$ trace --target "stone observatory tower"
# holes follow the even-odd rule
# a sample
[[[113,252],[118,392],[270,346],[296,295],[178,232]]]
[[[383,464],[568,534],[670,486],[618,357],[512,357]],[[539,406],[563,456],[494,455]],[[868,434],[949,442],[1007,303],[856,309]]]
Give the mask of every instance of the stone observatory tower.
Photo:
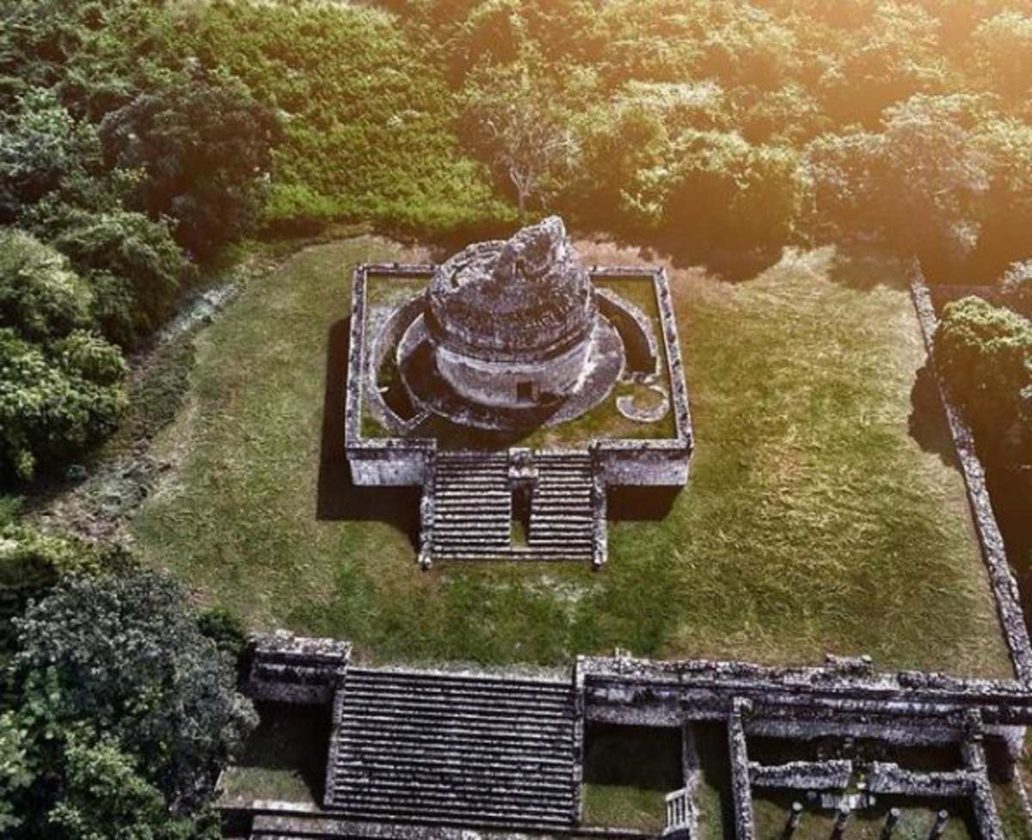
[[[586,371],[598,318],[594,285],[567,238],[562,220],[551,217],[518,232],[511,240],[474,243],[436,268],[426,294],[426,326],[432,344],[437,370],[457,394],[474,403],[490,407],[518,409],[553,403],[576,389]]]

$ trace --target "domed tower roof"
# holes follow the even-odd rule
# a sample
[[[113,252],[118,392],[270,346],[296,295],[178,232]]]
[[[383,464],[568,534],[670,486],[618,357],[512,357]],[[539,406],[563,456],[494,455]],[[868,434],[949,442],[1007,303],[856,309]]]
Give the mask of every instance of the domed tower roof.
[[[434,340],[448,349],[465,355],[498,360],[537,360],[551,358],[571,348],[591,334],[596,312],[594,289],[586,270],[568,241],[562,219],[553,216],[520,231],[507,241],[489,241],[471,245],[437,267],[427,292],[427,323]]]

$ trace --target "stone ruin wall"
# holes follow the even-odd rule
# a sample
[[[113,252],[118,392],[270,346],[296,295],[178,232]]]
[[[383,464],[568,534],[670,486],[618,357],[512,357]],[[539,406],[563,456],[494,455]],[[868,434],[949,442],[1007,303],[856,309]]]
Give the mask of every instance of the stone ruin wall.
[[[935,359],[934,336],[938,321],[929,290],[916,259],[912,265],[910,275],[912,299],[916,310],[929,360],[963,476],[976,531],[996,602],[999,617],[1017,677],[1026,684],[1032,685],[1032,647],[1022,608],[1017,583],[1008,563],[1005,548],[986,485],[984,469],[978,457],[972,432],[951,398],[949,387],[940,374]]]
[[[585,341],[552,358],[539,361],[494,361],[457,353],[444,346],[438,347],[436,351],[439,372],[458,392],[478,403],[503,408],[517,407],[522,404],[516,399],[517,385],[525,382],[534,384],[536,394],[564,393],[576,383],[583,369],[590,344]]]

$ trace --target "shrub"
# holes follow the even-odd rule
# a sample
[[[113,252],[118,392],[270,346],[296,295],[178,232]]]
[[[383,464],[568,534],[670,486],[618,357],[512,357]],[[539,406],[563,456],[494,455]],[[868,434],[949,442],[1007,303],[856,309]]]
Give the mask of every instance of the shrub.
[[[1032,259],[1012,263],[1002,277],[1000,283],[1002,291],[1007,298],[1015,307],[1025,311],[1032,311]]]
[[[262,201],[262,178],[271,166],[270,150],[278,135],[278,125],[271,111],[251,98],[241,85],[225,80],[193,77],[141,94],[126,106],[106,116],[100,128],[108,163],[128,169],[142,169],[146,176],[137,183],[135,203],[155,218],[164,215],[175,220],[176,239],[199,258],[211,257],[222,244],[245,236],[255,228]]]
[[[76,453],[112,432],[126,405],[126,396],[121,381],[125,373],[125,366],[117,349],[104,344],[102,339],[75,331],[51,351],[20,338],[11,328],[0,328],[0,475],[31,480],[39,463],[55,463]]]
[[[31,341],[45,341],[64,336],[72,330],[89,325],[93,296],[89,285],[74,272],[61,254],[26,233],[14,229],[0,232],[0,326],[15,330],[21,337]]]
[[[1027,435],[1029,418],[1022,418],[1022,391],[1032,385],[1032,323],[1009,309],[994,306],[979,298],[969,297],[946,305],[935,338],[936,356],[956,398],[978,435],[985,441],[1008,434]]]
[[[172,312],[181,282],[188,272],[188,265],[165,223],[149,219],[141,213],[121,211],[102,213],[67,211],[59,221],[53,237],[53,245],[68,257],[80,272],[95,278],[96,314],[106,336],[124,345],[130,345],[159,326]]]
[[[87,188],[87,182],[98,174],[101,167],[100,143],[95,128],[86,122],[75,120],[59,102],[52,91],[34,90],[21,96],[9,114],[0,113],[0,223],[12,223],[27,209],[44,198],[57,193],[70,193]]]
[[[21,681],[20,704],[32,710],[32,735],[44,757],[61,751],[60,737],[80,727],[103,738],[133,760],[143,778],[158,789],[175,812],[184,813],[204,804],[211,795],[215,777],[257,721],[251,703],[235,692],[235,670],[210,639],[205,638],[179,584],[147,571],[127,575],[77,578],[61,583],[48,597],[28,609],[23,619],[16,619],[20,646],[12,668]],[[51,742],[47,733],[58,734],[58,743]]]
[[[661,189],[670,190],[663,203],[664,227],[682,238],[725,247],[748,247],[783,244],[793,235],[796,222],[805,205],[807,188],[796,153],[788,147],[752,146],[737,134],[714,132],[690,132],[679,141],[680,150],[671,172],[657,171],[657,182],[668,184]]]

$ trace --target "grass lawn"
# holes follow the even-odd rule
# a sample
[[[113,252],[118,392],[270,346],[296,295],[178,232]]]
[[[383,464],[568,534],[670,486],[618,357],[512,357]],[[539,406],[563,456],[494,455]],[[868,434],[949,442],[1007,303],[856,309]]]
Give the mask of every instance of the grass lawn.
[[[225,804],[250,802],[256,800],[276,800],[314,806],[321,801],[325,780],[325,770],[330,731],[329,711],[288,704],[259,703],[260,724],[249,738],[243,755],[226,770],[222,780],[221,802]]]
[[[873,655],[878,666],[938,669],[969,675],[1011,675],[988,584],[971,531],[960,476],[949,460],[947,438],[930,399],[919,334],[898,262],[875,254],[826,249],[790,254],[747,282],[726,283],[694,268],[671,272],[696,427],[697,453],[693,479],[665,510],[636,510],[637,522],[614,503],[609,566],[596,574],[586,565],[442,564],[422,574],[413,560],[418,491],[362,490],[347,486],[339,425],[351,265],[362,260],[426,260],[426,255],[370,236],[307,248],[274,273],[253,280],[217,322],[199,335],[184,408],[155,446],[178,466],[139,512],[132,526],[145,558],[187,580],[201,601],[224,604],[256,627],[349,637],[371,659],[562,662],[579,652],[608,652],[618,645],[641,655],[731,657],[770,662],[816,662],[827,652]],[[641,262],[634,251],[584,244],[586,263]]]

